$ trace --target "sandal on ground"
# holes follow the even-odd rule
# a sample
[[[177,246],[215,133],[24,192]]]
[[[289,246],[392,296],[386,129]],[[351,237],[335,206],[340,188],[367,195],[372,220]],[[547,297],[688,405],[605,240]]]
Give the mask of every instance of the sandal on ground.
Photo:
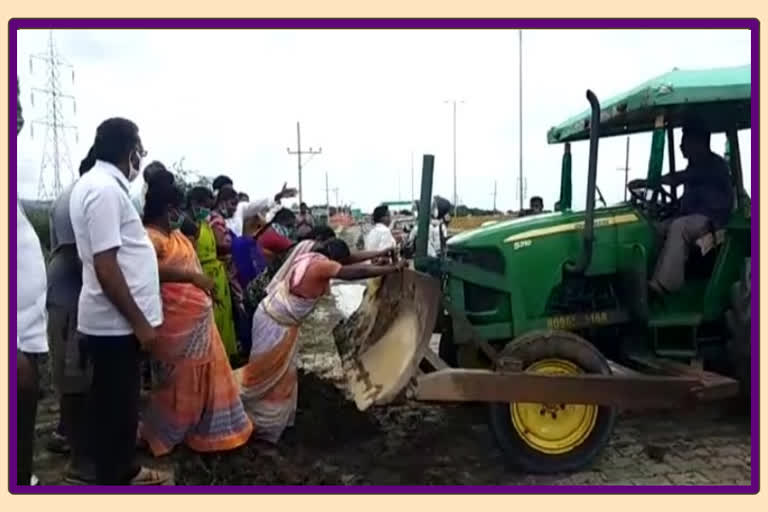
[[[162,471],[145,467],[142,466],[137,475],[130,481],[129,485],[138,486],[172,485],[172,474]]]

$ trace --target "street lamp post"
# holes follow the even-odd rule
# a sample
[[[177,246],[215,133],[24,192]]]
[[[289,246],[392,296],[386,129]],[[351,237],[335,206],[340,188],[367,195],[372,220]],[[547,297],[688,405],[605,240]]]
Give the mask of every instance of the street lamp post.
[[[457,104],[463,104],[464,100],[446,100],[445,103],[452,105],[453,123],[453,197],[454,215],[455,217],[458,205],[457,182],[457,154],[456,143],[457,121]]]

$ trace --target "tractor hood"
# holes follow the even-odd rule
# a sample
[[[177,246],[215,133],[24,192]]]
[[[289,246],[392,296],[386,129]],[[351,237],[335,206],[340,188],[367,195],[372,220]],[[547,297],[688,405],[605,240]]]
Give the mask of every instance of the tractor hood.
[[[583,211],[573,212],[567,211],[529,216],[502,222],[468,231],[452,237],[448,242],[448,248],[464,248],[497,246],[501,244],[561,233],[583,230],[585,213]],[[638,221],[638,217],[628,205],[598,209],[595,213],[595,227]]]

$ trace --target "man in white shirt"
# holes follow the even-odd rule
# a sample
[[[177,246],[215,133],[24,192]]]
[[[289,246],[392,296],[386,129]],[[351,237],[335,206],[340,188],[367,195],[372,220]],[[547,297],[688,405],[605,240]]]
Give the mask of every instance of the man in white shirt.
[[[314,219],[307,204],[302,202],[300,205],[300,212],[296,219],[296,235],[299,240],[301,240],[309,237],[313,230],[315,225]]]
[[[381,205],[374,209],[373,216],[374,226],[365,238],[365,251],[381,251],[391,249],[395,249],[396,245],[396,241],[390,230],[391,218],[390,213],[387,206]]]
[[[441,233],[444,229],[443,223],[435,219],[430,219],[428,234],[427,249],[427,255],[431,257],[438,257],[442,252]],[[418,234],[418,220],[409,234],[408,243],[415,246],[415,242]]]
[[[39,379],[38,366],[41,360],[48,352],[48,345],[46,333],[46,271],[40,241],[17,200],[17,395],[17,433],[18,437],[17,485],[30,485],[34,442],[34,433],[39,392]]]
[[[427,248],[427,255],[431,257],[439,257],[445,249],[446,243],[448,236],[447,226],[450,222],[450,214],[451,204],[445,199],[435,196],[433,211],[435,215],[430,219]],[[419,210],[417,201],[415,206],[417,214],[417,221],[409,236],[409,244],[415,245],[415,240],[418,233],[418,220]]]
[[[135,462],[136,437],[138,424],[140,380],[139,362],[141,348],[147,349],[157,341],[155,329],[163,321],[156,254],[129,195],[129,182],[137,177],[143,150],[136,125],[127,119],[113,118],[105,121],[98,127],[90,158],[80,168],[91,169],[74,185],[70,200],[70,214],[78,254],[82,264],[82,285],[78,307],[78,331],[84,336],[84,349],[90,360],[93,374],[89,395],[89,428],[98,483],[110,485],[158,485],[168,481],[171,475],[138,466]]]
[[[39,387],[38,360],[48,353],[48,344],[46,334],[46,270],[40,241],[17,200],[17,256],[16,260],[17,272],[17,365],[17,485],[31,485],[33,477],[32,470],[34,446],[34,436]],[[20,104],[17,78],[17,135],[22,129],[24,121]]]

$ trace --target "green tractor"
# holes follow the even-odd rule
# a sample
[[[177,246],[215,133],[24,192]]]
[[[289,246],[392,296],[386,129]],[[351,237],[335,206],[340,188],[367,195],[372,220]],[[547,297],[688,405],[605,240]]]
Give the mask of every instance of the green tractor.
[[[560,386],[545,403],[492,401],[504,384],[483,373],[453,371],[442,382],[464,401],[482,395],[489,404],[491,431],[509,462],[528,472],[574,471],[590,463],[609,440],[620,406],[631,408],[653,398],[672,401],[664,386],[695,374],[699,399],[721,399],[750,389],[751,281],[750,200],[744,188],[737,131],[751,128],[750,67],[693,71],[672,70],[602,104],[590,90],[587,94],[591,109],[548,131],[549,143],[564,144],[559,211],[507,221],[460,234],[450,239],[442,259],[426,258],[424,236],[417,241],[416,268],[441,279],[443,313],[439,316],[440,358],[456,369],[493,369],[495,377],[516,376],[520,387],[545,388],[551,380],[532,380],[521,373],[565,377],[571,388]],[[646,285],[660,251],[653,224],[675,214],[678,191],[665,189],[661,182],[666,141],[668,172],[676,172],[674,130],[693,114],[713,133],[724,133],[727,138],[727,157],[735,193],[734,209],[727,227],[697,240],[690,249],[683,290],[662,300],[649,299]],[[651,131],[652,142],[645,190],[630,190],[631,201],[614,206],[605,205],[597,185],[598,142],[600,138]],[[571,211],[571,142],[590,141],[585,211]],[[432,156],[426,155],[421,194],[422,204],[428,204],[432,194]],[[597,399],[568,403],[582,386]],[[638,376],[633,387],[607,379],[629,374]],[[422,392],[421,399],[442,399],[442,389]],[[419,233],[428,233],[428,218],[420,218]],[[647,374],[670,377],[667,381],[655,380]],[[614,394],[614,399],[600,398],[601,393]],[[615,398],[625,388],[625,401]],[[567,380],[580,374],[590,378]],[[486,386],[482,392],[469,388]]]

